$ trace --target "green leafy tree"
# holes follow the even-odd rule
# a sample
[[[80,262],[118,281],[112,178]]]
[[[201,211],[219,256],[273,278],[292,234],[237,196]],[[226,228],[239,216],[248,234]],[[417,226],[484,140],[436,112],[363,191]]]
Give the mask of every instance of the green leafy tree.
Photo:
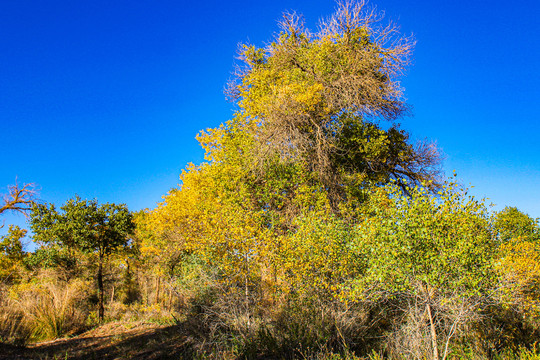
[[[493,259],[496,249],[491,231],[487,210],[482,202],[469,196],[455,184],[450,183],[435,195],[429,194],[425,188],[416,187],[409,190],[410,196],[404,195],[394,184],[374,190],[366,207],[367,215],[358,225],[358,240],[356,248],[366,263],[365,275],[357,281],[359,291],[371,290],[370,296],[381,292],[396,296],[406,294],[423,304],[430,328],[433,358],[438,359],[441,339],[445,338],[443,359],[447,356],[450,339],[474,309],[478,299],[487,294],[494,280]],[[446,309],[448,321],[441,321]],[[447,324],[438,326],[445,336],[437,331],[437,324]]]
[[[495,229],[501,242],[505,242],[519,237],[523,239],[534,240],[540,240],[540,228],[539,219],[534,219],[519,210],[515,207],[506,207],[501,211],[497,213],[496,212],[494,224]]]
[[[31,227],[34,233],[34,239],[45,244],[55,243],[65,247],[73,248],[96,255],[98,260],[97,282],[99,303],[98,305],[99,319],[103,320],[104,313],[103,266],[108,256],[122,246],[126,245],[129,237],[133,232],[135,227],[132,215],[124,204],[117,205],[108,203],[99,205],[96,200],[82,200],[79,196],[69,200],[57,211],[53,204],[37,204],[32,208],[31,219]]]
[[[23,245],[21,240],[26,235],[27,231],[15,225],[10,225],[7,234],[3,236],[0,236],[0,278],[4,281],[10,280],[17,271],[17,267],[21,264],[26,255],[23,249]]]
[[[69,277],[75,274],[78,267],[79,258],[81,254],[73,249],[67,248],[55,243],[50,243],[48,244],[44,244],[31,253],[24,259],[24,263],[27,269],[34,270],[50,268],[60,269]]]

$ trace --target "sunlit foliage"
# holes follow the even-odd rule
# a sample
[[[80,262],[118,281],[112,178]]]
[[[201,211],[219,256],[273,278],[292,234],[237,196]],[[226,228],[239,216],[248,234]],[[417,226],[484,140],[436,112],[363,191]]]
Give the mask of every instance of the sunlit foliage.
[[[26,255],[23,249],[22,239],[26,236],[27,231],[17,226],[10,225],[7,234],[0,237],[0,282],[9,282],[15,280],[18,276],[19,268],[23,265],[23,261]]]

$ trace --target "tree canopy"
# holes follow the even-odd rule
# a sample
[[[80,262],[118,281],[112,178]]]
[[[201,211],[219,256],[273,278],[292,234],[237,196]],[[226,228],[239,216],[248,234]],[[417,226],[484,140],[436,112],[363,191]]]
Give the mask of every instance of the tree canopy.
[[[293,13],[286,14],[280,23],[281,33],[265,48],[244,44],[239,54],[245,65],[239,67],[236,80],[229,85],[229,94],[237,103],[240,109],[234,124],[253,136],[253,166],[260,167],[276,158],[282,161],[301,162],[306,169],[315,173],[327,189],[332,202],[342,200],[346,194],[344,184],[353,182],[357,186],[364,182],[379,183],[394,179],[403,185],[405,179],[415,183],[437,180],[440,155],[433,143],[410,144],[408,134],[393,121],[407,115],[409,106],[403,100],[399,79],[408,64],[414,43],[412,38],[401,35],[395,25],[384,26],[376,12],[367,10],[364,3],[340,3],[335,14],[321,23],[317,32],[312,32],[305,28],[301,17]],[[392,122],[390,126],[378,124],[380,120]],[[225,131],[234,131],[230,125]]]
[[[425,188],[435,189],[438,184],[439,152],[432,143],[411,144],[409,134],[400,129],[396,121],[407,114],[409,107],[403,99],[398,77],[405,71],[415,42],[412,38],[401,35],[395,26],[383,26],[380,17],[361,3],[340,3],[337,12],[321,23],[319,30],[314,33],[305,28],[301,16],[286,14],[280,24],[281,32],[265,49],[245,44],[240,50],[241,65],[228,88],[228,94],[239,107],[233,118],[219,127],[201,132],[197,138],[205,150],[205,163],[198,165],[190,164],[182,174],[180,187],[170,191],[158,208],[144,217],[144,228],[152,224],[154,235],[145,234],[146,239],[168,245],[160,249],[169,249],[172,240],[184,251],[197,253],[221,269],[225,278],[246,284],[273,274],[274,280],[289,271],[284,264],[292,266],[298,259],[313,260],[300,242],[304,241],[303,233],[313,228],[314,234],[306,239],[313,246],[328,234],[342,234],[344,228],[357,221],[371,188],[393,181],[405,192],[413,185],[422,183]],[[320,249],[322,255],[331,247],[336,254],[347,247],[348,237],[337,236],[345,240],[332,240]],[[330,266],[350,275],[357,270],[336,264]],[[328,285],[330,281],[322,276],[320,282]],[[280,283],[284,292],[291,284]]]
[[[506,207],[495,215],[495,220],[494,225],[500,241],[505,242],[514,239],[521,238],[533,241],[540,241],[540,219],[534,219],[519,210],[515,207]]]

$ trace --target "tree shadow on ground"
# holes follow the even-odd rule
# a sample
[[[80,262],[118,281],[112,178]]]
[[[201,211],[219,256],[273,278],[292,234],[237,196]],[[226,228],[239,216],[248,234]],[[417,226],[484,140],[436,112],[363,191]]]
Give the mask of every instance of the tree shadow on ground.
[[[55,340],[50,342],[34,344],[27,347],[20,347],[0,345],[0,360],[46,360],[59,359],[79,360],[146,359],[152,360],[159,359],[192,359],[194,355],[193,348],[193,338],[187,335],[183,324],[177,325],[134,329],[107,335],[95,336],[84,334],[76,338]]]

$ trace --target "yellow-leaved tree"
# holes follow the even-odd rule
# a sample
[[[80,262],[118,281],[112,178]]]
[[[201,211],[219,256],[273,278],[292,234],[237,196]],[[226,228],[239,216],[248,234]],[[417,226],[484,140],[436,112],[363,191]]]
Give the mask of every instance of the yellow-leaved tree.
[[[494,229],[500,244],[497,262],[497,269],[500,276],[500,287],[503,300],[507,307],[511,307],[518,310],[525,318],[532,319],[540,317],[540,230],[539,219],[534,219],[514,207],[507,207],[494,215]]]
[[[408,105],[403,101],[399,78],[408,63],[414,40],[402,35],[392,26],[381,26],[381,18],[362,3],[339,3],[336,13],[321,23],[318,32],[309,32],[296,14],[286,14],[280,23],[281,31],[266,48],[244,45],[239,53],[243,63],[227,90],[238,108],[232,119],[217,128],[204,130],[196,137],[205,151],[205,161],[199,165],[190,164],[181,174],[179,186],[168,193],[158,207],[147,214],[142,224],[152,233],[142,242],[141,251],[158,259],[166,259],[177,253],[190,254],[213,270],[222,295],[234,293],[243,301],[244,319],[248,325],[252,323],[260,304],[288,304],[294,299],[318,299],[326,303],[350,301],[352,279],[362,276],[364,261],[354,250],[355,227],[365,216],[363,207],[373,188],[393,181],[405,192],[409,191],[407,185],[425,182],[432,190],[438,187],[439,152],[432,143],[411,144],[408,133],[400,129],[396,121],[407,113]]]

